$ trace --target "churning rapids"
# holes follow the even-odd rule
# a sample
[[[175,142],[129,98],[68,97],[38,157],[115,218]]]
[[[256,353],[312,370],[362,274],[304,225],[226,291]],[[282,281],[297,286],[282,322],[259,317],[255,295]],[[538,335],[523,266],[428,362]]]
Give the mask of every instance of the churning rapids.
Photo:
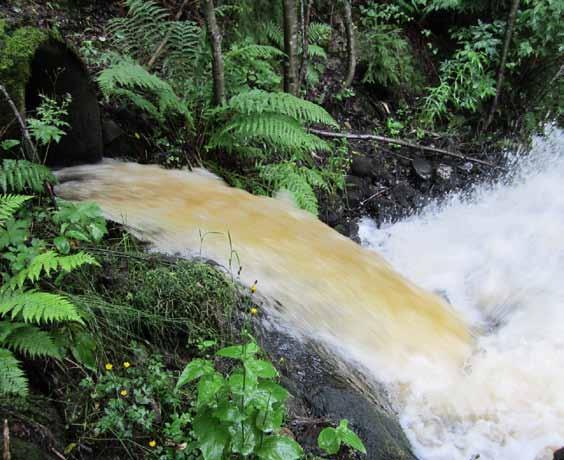
[[[387,384],[395,400],[400,420],[420,459],[458,460],[481,459],[551,459],[553,449],[564,445],[564,392],[562,386],[564,355],[564,134],[555,130],[545,139],[537,139],[531,155],[514,166],[513,177],[502,185],[474,190],[470,197],[454,196],[443,206],[430,206],[422,215],[379,229],[366,218],[359,227],[364,249],[285,201],[254,196],[225,186],[220,180],[203,170],[188,172],[107,160],[101,164],[59,170],[58,194],[65,199],[97,201],[108,218],[126,224],[132,231],[162,251],[210,258],[238,273],[243,284],[258,281],[259,291],[284,305],[274,313],[300,333],[316,337]],[[444,293],[452,307],[431,291]],[[397,275],[384,259],[402,273]]]

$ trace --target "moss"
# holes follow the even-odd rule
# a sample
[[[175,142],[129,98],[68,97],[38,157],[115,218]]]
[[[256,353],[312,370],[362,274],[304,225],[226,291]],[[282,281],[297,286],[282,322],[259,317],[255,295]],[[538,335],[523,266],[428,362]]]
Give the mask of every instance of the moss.
[[[49,38],[49,34],[39,29],[31,27],[23,27],[15,30],[11,35],[7,35],[4,27],[0,26],[0,42],[3,45],[0,51],[0,80],[3,81],[8,91],[19,109],[23,112],[25,97],[25,85],[30,76],[31,70],[31,61],[39,45]]]

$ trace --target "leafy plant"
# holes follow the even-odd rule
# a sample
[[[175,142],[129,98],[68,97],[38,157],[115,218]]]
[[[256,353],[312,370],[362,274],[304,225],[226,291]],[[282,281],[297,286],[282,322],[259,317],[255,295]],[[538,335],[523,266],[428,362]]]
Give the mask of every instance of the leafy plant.
[[[2,161],[0,169],[0,190],[5,193],[9,191],[17,193],[27,192],[42,193],[44,189],[44,182],[55,183],[56,179],[52,173],[47,167],[24,160],[16,160],[6,159]]]
[[[366,454],[366,448],[361,440],[348,426],[348,420],[343,419],[336,428],[328,427],[323,429],[318,436],[318,446],[328,454],[333,455],[338,453],[342,445],[346,445],[353,449],[362,453]]]
[[[41,102],[36,111],[36,116],[27,119],[27,124],[31,137],[41,146],[45,148],[44,158],[47,158],[50,145],[54,142],[59,143],[63,136],[66,134],[65,129],[71,127],[64,119],[68,114],[68,108],[71,102],[71,97],[68,93],[60,102],[55,99],[44,95],[40,95]]]
[[[216,356],[234,360],[239,365],[226,377],[216,371],[212,360],[200,359],[190,361],[177,381],[177,388],[181,388],[188,383],[197,381],[196,388],[195,416],[193,422],[193,429],[195,444],[200,451],[204,460],[219,460],[227,456],[239,454],[245,458],[253,455],[260,459],[275,460],[280,459],[291,460],[300,458],[303,452],[301,447],[290,438],[280,434],[279,430],[283,422],[285,409],[284,405],[289,393],[274,381],[279,374],[270,362],[257,358],[260,350],[256,343],[250,342],[243,345],[230,346],[217,351]]]

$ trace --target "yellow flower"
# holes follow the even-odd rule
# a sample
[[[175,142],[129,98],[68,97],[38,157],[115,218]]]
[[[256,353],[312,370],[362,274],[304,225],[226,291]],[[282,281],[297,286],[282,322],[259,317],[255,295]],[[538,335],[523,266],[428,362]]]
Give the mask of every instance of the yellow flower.
[[[148,444],[149,446],[153,448],[156,447],[157,443],[155,440],[150,440]]]
[[[250,290],[253,295],[257,290],[257,281],[256,281],[251,285]]]
[[[123,367],[127,369],[128,368],[132,365],[127,361],[126,361],[124,362],[123,363]]]
[[[105,366],[105,368],[107,371],[111,371],[113,369],[113,365],[110,363],[106,363]]]
[[[126,397],[128,395],[128,391],[126,389],[122,389],[120,392],[120,395],[124,397]]]
[[[250,314],[254,316],[256,316],[258,313],[258,309],[256,307],[252,307],[250,310]]]

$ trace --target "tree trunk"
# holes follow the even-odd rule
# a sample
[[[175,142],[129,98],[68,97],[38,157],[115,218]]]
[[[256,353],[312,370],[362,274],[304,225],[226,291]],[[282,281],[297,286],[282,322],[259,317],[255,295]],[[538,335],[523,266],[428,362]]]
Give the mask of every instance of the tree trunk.
[[[303,82],[305,82],[307,78],[307,74],[309,47],[309,40],[308,33],[311,14],[312,4],[313,6],[313,0],[307,0],[307,8],[304,4],[305,0],[300,0],[301,4],[301,22],[302,44],[302,58],[300,67],[298,83],[298,87],[301,87]]]
[[[225,100],[225,87],[224,68],[221,44],[222,37],[217,24],[213,0],[205,0],[205,16],[210,40],[212,47],[212,64],[213,76],[214,98],[214,103],[217,105],[221,105]]]
[[[513,0],[509,16],[507,22],[504,44],[500,63],[497,76],[496,93],[486,123],[484,124],[483,131],[486,131],[493,120],[497,107],[501,93],[504,77],[504,73],[510,44],[515,24],[516,16],[520,0]]]
[[[347,37],[347,47],[348,63],[347,76],[344,83],[344,88],[348,87],[352,84],[355,74],[357,57],[356,56],[354,25],[352,18],[352,9],[350,0],[344,0],[345,25]]]
[[[297,96],[299,87],[298,83],[297,46],[297,17],[296,0],[283,0],[284,14],[284,42],[286,57],[284,72],[284,91]]]

